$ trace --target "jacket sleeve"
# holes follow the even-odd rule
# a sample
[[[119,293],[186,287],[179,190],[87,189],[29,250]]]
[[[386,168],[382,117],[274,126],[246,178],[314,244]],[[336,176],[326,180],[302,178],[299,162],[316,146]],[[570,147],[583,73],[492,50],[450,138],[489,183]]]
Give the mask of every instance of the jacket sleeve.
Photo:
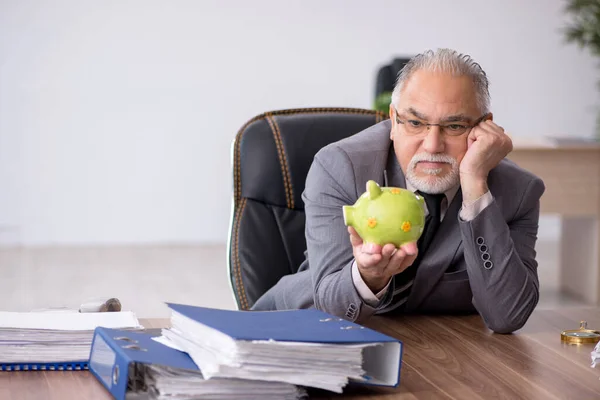
[[[308,262],[311,275],[315,307],[336,316],[360,323],[368,319],[377,309],[386,306],[391,300],[391,290],[382,298],[376,309],[366,303],[359,294],[354,284],[352,274],[353,254],[348,232],[344,223],[342,206],[354,204],[358,197],[352,164],[346,153],[337,146],[328,146],[316,155],[307,176],[306,186],[302,196],[306,215],[305,233],[307,244]]]
[[[473,295],[473,304],[482,317],[488,328],[498,333],[510,333],[521,328],[525,324],[539,300],[539,282],[538,278],[535,246],[537,237],[540,207],[540,199],[545,189],[543,182],[535,177],[529,183],[514,217],[507,223],[495,199],[470,221],[459,219],[464,248],[464,255]]]

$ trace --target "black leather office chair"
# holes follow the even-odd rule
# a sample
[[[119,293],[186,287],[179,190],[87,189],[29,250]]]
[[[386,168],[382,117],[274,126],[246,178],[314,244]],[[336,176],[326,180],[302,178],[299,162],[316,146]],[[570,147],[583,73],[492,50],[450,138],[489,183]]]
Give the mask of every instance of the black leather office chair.
[[[373,110],[344,108],[308,108],[274,111],[258,115],[246,123],[238,133],[233,144],[233,173],[234,197],[228,247],[228,270],[230,282],[239,309],[248,310],[260,296],[273,286],[285,275],[295,273],[303,261],[306,244],[304,233],[305,222],[304,207],[301,196],[304,189],[306,176],[315,155],[323,146],[354,134],[384,119],[384,114]]]

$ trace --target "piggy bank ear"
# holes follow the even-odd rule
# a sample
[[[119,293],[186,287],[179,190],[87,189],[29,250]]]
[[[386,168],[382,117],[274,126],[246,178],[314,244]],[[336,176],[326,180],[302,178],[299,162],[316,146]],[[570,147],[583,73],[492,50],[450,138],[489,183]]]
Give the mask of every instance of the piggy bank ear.
[[[375,199],[381,195],[382,191],[380,187],[375,181],[371,180],[370,179],[367,183],[367,187],[366,189],[368,193],[371,200]]]

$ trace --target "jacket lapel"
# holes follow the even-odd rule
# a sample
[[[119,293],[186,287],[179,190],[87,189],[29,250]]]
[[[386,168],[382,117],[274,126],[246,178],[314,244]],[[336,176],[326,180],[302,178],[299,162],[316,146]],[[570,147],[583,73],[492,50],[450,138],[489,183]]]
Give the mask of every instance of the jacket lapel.
[[[406,311],[411,311],[417,308],[441,278],[449,266],[454,256],[462,241],[462,238],[458,222],[458,214],[462,204],[462,192],[460,189],[454,197],[430,246],[427,252],[423,257],[417,271],[411,292],[407,301]]]
[[[399,163],[396,157],[393,145],[390,145],[387,164],[386,165],[384,173],[384,185],[390,187],[406,188],[406,183],[405,178]]]

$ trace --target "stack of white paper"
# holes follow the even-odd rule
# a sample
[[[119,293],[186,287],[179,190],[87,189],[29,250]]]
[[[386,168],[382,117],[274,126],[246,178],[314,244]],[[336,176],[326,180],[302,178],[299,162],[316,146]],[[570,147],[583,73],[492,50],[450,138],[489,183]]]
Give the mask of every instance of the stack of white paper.
[[[263,382],[237,379],[223,379],[217,378],[206,380],[199,371],[175,369],[158,365],[148,365],[145,372],[148,379],[147,384],[150,390],[150,397],[154,399],[167,399],[171,400],[184,399],[194,399],[221,400],[237,399],[250,400],[294,400],[306,398],[306,391],[300,387],[280,382]]]
[[[350,380],[377,384],[392,385],[396,382],[399,374],[400,352],[399,343],[375,343],[365,340],[361,343],[326,343],[331,337],[324,337],[322,342],[259,340],[238,340],[220,331],[177,312],[172,310],[171,328],[162,330],[163,337],[158,340],[162,343],[185,352],[189,355],[207,380],[219,378],[241,379],[288,383],[301,386],[318,388],[340,393]],[[343,323],[335,334],[343,337]],[[274,331],[287,328],[274,326]],[[364,339],[370,333],[364,330]],[[367,376],[366,368],[371,376]]]
[[[75,312],[0,312],[0,369],[31,369],[27,364],[53,364],[85,362],[89,359],[90,350],[95,328],[99,326],[121,329],[143,329],[134,313],[128,312],[81,313]],[[44,366],[37,366],[33,368],[47,368]]]
[[[232,346],[223,342],[206,340],[198,338],[190,340],[180,331],[174,328],[163,330],[163,334],[166,339],[187,353],[198,366],[208,380],[214,377],[285,382],[310,387],[320,388],[340,393],[350,378],[361,379],[363,374],[361,352],[366,345],[345,346],[317,344],[312,343],[264,342],[257,341],[247,342],[238,341]]]

